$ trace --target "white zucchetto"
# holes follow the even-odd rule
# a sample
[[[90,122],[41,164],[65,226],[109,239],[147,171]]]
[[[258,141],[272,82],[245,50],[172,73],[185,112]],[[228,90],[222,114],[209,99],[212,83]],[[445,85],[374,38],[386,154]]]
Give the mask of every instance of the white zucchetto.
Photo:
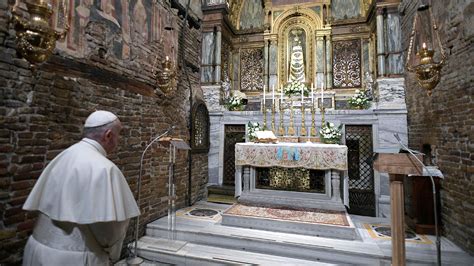
[[[108,111],[98,110],[89,115],[85,122],[84,127],[86,128],[97,127],[105,125],[114,121],[119,118],[116,115]]]

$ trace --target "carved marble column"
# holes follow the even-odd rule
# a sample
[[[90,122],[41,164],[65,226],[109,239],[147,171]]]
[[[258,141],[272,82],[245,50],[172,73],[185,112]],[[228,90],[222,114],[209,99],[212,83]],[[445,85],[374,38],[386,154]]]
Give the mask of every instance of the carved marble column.
[[[376,22],[377,38],[377,47],[378,69],[378,76],[385,76],[385,51],[384,30],[384,24],[383,9],[378,7],[377,12]]]
[[[331,196],[331,200],[337,202],[342,202],[340,194],[340,172],[337,170],[333,170],[335,169],[331,170],[331,185],[332,191]]]

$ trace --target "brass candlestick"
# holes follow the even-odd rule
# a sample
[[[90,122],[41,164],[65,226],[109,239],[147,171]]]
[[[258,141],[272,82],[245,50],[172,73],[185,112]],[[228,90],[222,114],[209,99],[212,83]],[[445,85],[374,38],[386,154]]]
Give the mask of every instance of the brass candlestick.
[[[316,133],[315,116],[315,111],[314,102],[313,102],[311,107],[311,111],[312,119],[310,135],[314,137],[316,137]]]
[[[279,132],[279,136],[283,136],[285,133],[283,125],[284,125],[283,114],[284,109],[283,106],[283,101],[281,100],[279,105],[279,109],[280,113],[279,112],[280,117]]]
[[[275,125],[275,102],[273,98],[272,102],[272,106],[271,121],[271,126],[272,132],[276,132]]]
[[[321,126],[323,127],[325,123],[325,107],[323,106],[321,106],[320,109],[321,110],[322,122]]]
[[[266,127],[266,119],[267,121],[266,112],[266,104],[264,100],[263,103],[262,107],[263,115],[263,128],[265,131]]]
[[[290,103],[290,124],[288,130],[288,135],[291,136],[295,135],[294,123],[293,110],[293,101],[291,98]]]
[[[307,131],[305,125],[305,109],[304,102],[302,99],[301,106],[301,114],[302,118],[301,125],[300,135],[302,136],[306,136],[307,135]]]

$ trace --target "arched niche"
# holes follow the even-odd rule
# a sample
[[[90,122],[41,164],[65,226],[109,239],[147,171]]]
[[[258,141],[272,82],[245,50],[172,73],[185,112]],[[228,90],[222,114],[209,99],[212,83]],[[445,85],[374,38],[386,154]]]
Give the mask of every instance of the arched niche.
[[[279,84],[284,85],[288,82],[289,72],[289,65],[291,57],[291,52],[293,33],[296,29],[302,31],[304,36],[305,42],[303,46],[303,49],[305,61],[305,82],[309,85],[314,81],[315,73],[315,62],[316,46],[315,39],[316,31],[322,28],[322,21],[319,15],[314,12],[313,10],[305,8],[287,10],[279,15],[272,28],[272,34],[276,34],[278,37],[278,70]]]

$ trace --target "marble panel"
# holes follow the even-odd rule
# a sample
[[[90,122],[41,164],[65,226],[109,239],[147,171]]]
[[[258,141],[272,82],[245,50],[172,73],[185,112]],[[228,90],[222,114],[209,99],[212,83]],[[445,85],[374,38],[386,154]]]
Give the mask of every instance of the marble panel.
[[[406,109],[405,96],[404,82],[404,78],[379,78],[376,82],[377,91],[378,95],[378,109]]]
[[[276,74],[278,66],[277,65],[278,59],[277,61],[278,55],[277,46],[276,44],[272,44],[270,45],[269,54],[269,74]]]
[[[398,14],[390,13],[387,16],[387,48],[390,53],[388,57],[388,72],[391,74],[399,74],[403,73],[403,62],[401,40],[400,16]]]
[[[215,51],[215,40],[214,35],[211,31],[210,33],[203,33],[202,46],[202,55],[201,64],[206,66],[201,67],[201,81],[204,82],[212,82],[213,78],[213,70],[212,66],[207,66],[213,64],[215,55],[214,53]]]
[[[340,20],[353,18],[360,17],[361,15],[360,0],[333,0],[331,3],[331,13],[332,17],[336,20]]]
[[[204,99],[206,103],[206,105],[209,111],[220,111],[224,110],[224,106],[220,105],[221,93],[221,86],[219,85],[215,85],[211,86],[201,86],[203,93]]]

